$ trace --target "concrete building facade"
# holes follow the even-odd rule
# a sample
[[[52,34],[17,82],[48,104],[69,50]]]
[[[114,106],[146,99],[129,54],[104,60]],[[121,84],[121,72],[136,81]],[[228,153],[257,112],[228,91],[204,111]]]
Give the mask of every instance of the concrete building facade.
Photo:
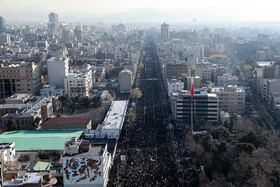
[[[219,109],[220,111],[231,112],[235,112],[239,114],[240,114],[244,113],[245,103],[245,90],[241,87],[234,85],[227,85],[229,86],[220,87],[216,87],[211,89],[211,93],[213,93],[217,95],[219,100]]]
[[[62,59],[63,58],[57,59],[53,57],[47,61],[48,77],[49,84],[50,86],[54,86],[62,88],[64,88],[64,79],[68,76],[69,70],[69,62],[68,58]]]
[[[39,94],[39,90],[41,86],[41,70],[40,65],[38,65],[33,62],[12,62],[9,64],[1,64],[0,67],[0,98],[9,96],[15,93],[30,93],[34,95],[35,95]]]
[[[198,119],[203,120],[207,122],[213,122],[217,123],[218,121],[219,108],[218,103],[218,98],[216,94],[212,93],[207,93],[207,91],[205,90],[201,90],[197,89],[194,91],[193,100],[193,115]],[[191,120],[191,93],[185,90],[183,90],[179,93],[175,93],[171,94],[171,105],[173,118],[176,120],[177,124],[190,124]]]

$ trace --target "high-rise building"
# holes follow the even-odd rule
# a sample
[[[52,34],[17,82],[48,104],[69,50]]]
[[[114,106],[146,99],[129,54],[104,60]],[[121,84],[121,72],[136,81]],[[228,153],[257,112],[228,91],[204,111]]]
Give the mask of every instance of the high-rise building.
[[[65,42],[69,41],[70,37],[70,30],[67,28],[66,28],[62,30],[62,41]]]
[[[165,41],[168,41],[169,39],[169,25],[165,23],[162,25],[161,26],[161,39]]]
[[[132,73],[131,71],[126,69],[127,70],[122,70],[119,74],[119,80],[120,92],[130,92],[131,86],[132,88],[133,78]]]
[[[47,61],[48,76],[49,84],[49,85],[54,86],[61,88],[65,87],[64,86],[64,78],[66,78],[69,72],[69,66],[68,59],[57,59],[53,57],[51,59]]]
[[[177,124],[190,124],[191,120],[191,115],[195,116],[196,118],[197,119],[202,120],[206,122],[218,122],[218,107],[219,109],[218,103],[218,99],[217,95],[213,93],[209,93],[205,90],[201,89],[195,89],[194,91],[192,105],[191,102],[191,93],[185,90],[183,90],[180,92],[172,93],[171,96],[171,102],[172,114],[174,118],[177,122]]]
[[[4,18],[0,16],[0,33],[6,32],[6,22]]]
[[[82,41],[82,30],[77,28],[74,30],[74,36],[78,39],[76,40]]]
[[[52,30],[57,30],[59,27],[58,14],[51,12],[49,15],[49,21],[48,26],[49,30],[54,31]]]

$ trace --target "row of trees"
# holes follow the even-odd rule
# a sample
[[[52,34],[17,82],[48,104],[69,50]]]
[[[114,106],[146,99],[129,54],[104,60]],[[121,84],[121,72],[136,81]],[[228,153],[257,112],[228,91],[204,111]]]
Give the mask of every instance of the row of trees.
[[[9,120],[7,124],[6,125],[7,131],[11,131],[20,130],[20,128],[17,123],[15,118],[14,118],[10,120]],[[33,122],[32,124],[35,130],[36,129],[39,127],[41,120],[41,118],[37,116]]]
[[[102,105],[102,100],[100,96],[96,96],[92,98],[86,97],[81,97],[79,96],[71,98],[67,95],[68,96],[62,96],[60,97],[60,101],[63,109],[67,108],[65,109],[73,110],[81,108],[85,108],[86,109],[90,107],[98,108],[99,107]]]

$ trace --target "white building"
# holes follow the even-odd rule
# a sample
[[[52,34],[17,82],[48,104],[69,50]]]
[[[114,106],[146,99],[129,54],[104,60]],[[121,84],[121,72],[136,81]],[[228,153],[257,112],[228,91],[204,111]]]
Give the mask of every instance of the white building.
[[[124,120],[126,114],[127,106],[128,101],[120,100],[118,101],[112,101],[111,105],[102,124],[98,125],[97,129],[93,131],[91,131],[85,134],[85,138],[89,139],[94,138],[105,138],[107,137],[109,139],[118,139],[119,135],[121,131]]]
[[[49,85],[51,86],[64,87],[64,79],[68,76],[69,70],[69,62],[68,64],[69,59],[68,58],[64,59],[60,58],[61,59],[56,59],[54,57],[47,61],[48,77]]]
[[[55,86],[46,85],[41,89],[40,90],[40,95],[43,96],[63,96],[64,94],[64,89],[62,88],[58,88]]]
[[[218,108],[218,99],[217,95],[212,93],[208,93],[206,90],[200,89],[196,89],[194,90],[193,99],[193,114],[197,119],[206,121],[207,122],[218,122],[218,116],[219,112]],[[175,119],[178,124],[190,124],[191,120],[191,103],[190,101],[191,97],[191,93],[185,90],[181,90],[183,91],[171,94],[171,105],[173,118]]]
[[[88,140],[83,140],[82,144],[80,140],[71,139],[73,140],[66,142],[65,147],[65,154],[63,157],[63,181],[65,187],[88,187],[92,186],[101,187],[106,187],[109,179],[109,171],[111,166],[112,156],[107,149],[107,144],[103,143],[97,144],[91,144]]]
[[[90,92],[92,89],[93,84],[92,83],[92,71],[89,65],[87,67],[79,72],[68,74],[64,80],[64,84],[65,94],[71,97],[82,96],[89,96]]]
[[[168,96],[171,96],[172,93],[179,92],[184,89],[184,82],[181,81],[176,79],[168,79],[167,83],[168,85]]]
[[[130,90],[132,86],[133,80],[133,76],[131,71],[129,70],[122,70],[119,74],[119,82],[120,92],[130,92]]]
[[[13,143],[0,143],[0,149],[1,161],[4,161],[4,163],[8,161],[14,161],[15,155],[16,154],[15,151],[15,142],[11,142]]]
[[[237,85],[238,84],[238,80],[237,76],[232,76],[227,74],[223,74],[225,75],[219,76],[217,78],[217,86],[233,85]]]

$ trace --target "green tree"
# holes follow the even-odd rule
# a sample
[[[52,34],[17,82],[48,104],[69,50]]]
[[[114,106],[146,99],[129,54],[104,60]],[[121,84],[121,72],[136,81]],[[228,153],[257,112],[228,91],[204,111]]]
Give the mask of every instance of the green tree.
[[[212,135],[213,139],[224,139],[228,137],[229,136],[229,132],[228,128],[221,126],[220,126],[216,128],[211,131],[210,134]]]
[[[252,114],[250,113],[254,110],[253,109],[250,103],[249,102],[245,102],[245,114],[247,115]]]
[[[92,104],[94,108],[99,108],[102,104],[102,98],[100,96],[96,96],[90,99],[90,103]]]
[[[142,63],[140,63],[139,66],[140,69],[143,69],[144,68],[144,64]]]
[[[61,96],[60,99],[61,104],[63,108],[67,107],[66,108],[70,106],[68,105],[71,105],[73,103],[71,99],[68,95],[64,96]]]
[[[10,131],[19,130],[19,128],[17,124],[15,119],[11,119],[13,120],[9,120],[6,126],[7,126],[7,131]]]
[[[135,118],[135,113],[131,112],[129,114],[129,122],[134,122]]]
[[[265,118],[269,117],[269,115],[265,107],[264,106],[260,106],[258,109],[259,116],[261,119],[265,119]]]
[[[140,89],[138,88],[134,88],[131,93],[131,98],[133,99],[137,99],[141,98],[143,94],[142,93]]]
[[[239,152],[239,153],[244,152],[248,153],[248,154],[252,153],[255,149],[255,146],[251,143],[237,143],[236,146]]]
[[[255,132],[251,132],[246,135],[245,135],[239,139],[239,142],[242,143],[249,143],[253,144],[256,148],[263,146],[265,146],[267,142],[267,140],[264,135],[260,134],[262,133]]]
[[[41,118],[37,116],[32,124],[33,124],[33,127],[37,129],[41,121]]]
[[[88,107],[90,103],[90,99],[87,97],[82,97],[80,103],[78,104],[81,104],[84,108],[88,108]]]

